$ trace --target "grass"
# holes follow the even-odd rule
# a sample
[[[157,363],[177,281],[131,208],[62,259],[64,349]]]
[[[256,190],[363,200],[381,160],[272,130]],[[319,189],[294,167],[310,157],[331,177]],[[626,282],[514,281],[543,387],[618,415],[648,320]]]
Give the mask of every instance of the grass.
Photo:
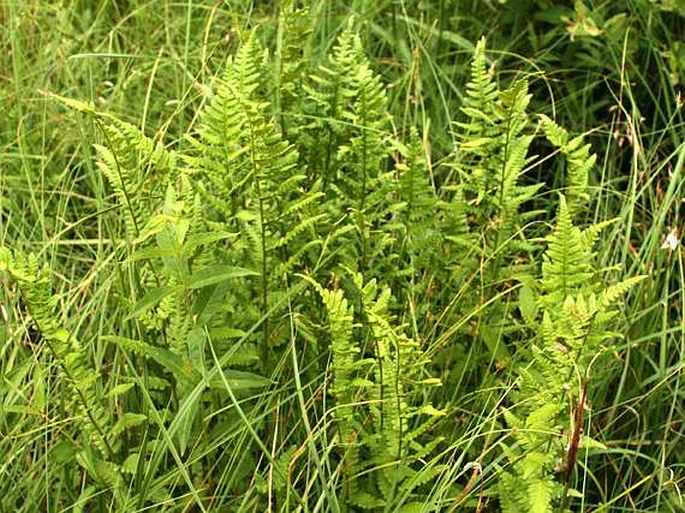
[[[685,278],[681,243],[670,249],[662,246],[670,231],[681,241],[685,152],[681,92],[685,75],[677,54],[685,13],[666,10],[667,2],[586,2],[594,18],[605,22],[617,13],[625,17],[596,37],[569,38],[566,24],[543,18],[553,2],[525,0],[498,2],[380,0],[376,2],[308,2],[313,30],[303,51],[314,60],[324,60],[350,13],[364,26],[363,43],[386,83],[398,133],[418,127],[436,170],[448,158],[453,139],[449,123],[459,117],[473,46],[481,34],[489,34],[490,60],[505,81],[515,76],[528,76],[538,112],[546,112],[575,133],[587,133],[599,158],[593,178],[589,222],[619,217],[603,234],[597,248],[601,267],[622,266],[615,279],[644,273],[649,278],[631,289],[621,313],[623,337],[611,348],[611,363],[591,385],[589,435],[609,447],[602,455],[579,460],[581,500],[574,503],[574,511],[682,511],[685,455],[683,396]],[[177,145],[206,100],[206,91],[248,29],[258,24],[274,28],[278,9],[269,2],[156,2],[7,0],[0,10],[0,245],[35,253],[51,269],[53,286],[59,301],[59,322],[78,335],[94,368],[109,378],[101,385],[103,395],[117,384],[116,374],[125,371],[140,391],[137,406],[155,419],[164,416],[145,365],[123,351],[113,351],[102,335],[117,333],[130,308],[121,296],[139,300],[135,269],[120,265],[127,254],[118,209],[114,207],[109,186],[96,166],[92,144],[105,142],[97,122],[66,111],[50,94],[86,101],[133,123],[167,145]],[[326,411],[328,359],[307,346],[295,342],[303,326],[289,296],[249,328],[255,334],[270,324],[270,316],[289,308],[286,341],[268,377],[276,384],[256,394],[231,393],[227,403],[203,412],[203,441],[181,452],[173,439],[182,420],[175,420],[149,438],[152,458],[134,470],[130,493],[133,510],[194,511],[267,511],[281,493],[304,511],[345,511],[341,473]],[[45,350],[10,282],[3,277],[0,302],[9,314],[0,333],[1,398],[0,421],[0,511],[107,511],[115,509],[111,496],[94,487],[84,470],[90,462],[73,454],[74,422],[68,415],[53,356]],[[446,469],[430,485],[423,511],[498,511],[491,492],[504,462],[499,446],[512,435],[501,424],[500,412],[512,392],[511,368],[503,369],[481,348],[461,347],[445,365],[456,366],[442,390],[429,393],[450,412],[436,427],[447,441],[424,461],[427,467],[446,464]],[[437,356],[452,340],[446,326],[471,320],[445,310],[445,324],[435,329],[412,308],[401,316]],[[290,443],[296,446],[297,477],[277,458]],[[538,179],[558,188],[561,171],[540,167],[534,171]],[[534,152],[550,153],[543,142]],[[192,396],[180,409],[193,407]],[[184,496],[168,495],[182,488]]]

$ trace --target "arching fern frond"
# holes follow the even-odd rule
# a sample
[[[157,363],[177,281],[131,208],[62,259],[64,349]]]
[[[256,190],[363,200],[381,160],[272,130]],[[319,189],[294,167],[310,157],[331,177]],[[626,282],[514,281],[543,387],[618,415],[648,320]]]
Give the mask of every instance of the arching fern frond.
[[[569,210],[573,212],[584,205],[589,198],[587,191],[589,179],[589,174],[596,162],[596,155],[590,153],[591,144],[584,144],[584,137],[581,135],[571,139],[567,131],[545,115],[540,115],[541,123],[547,139],[566,157],[566,194]]]
[[[77,338],[58,323],[57,301],[52,292],[49,268],[40,266],[34,254],[26,256],[17,251],[13,252],[0,247],[0,272],[7,272],[16,281],[30,315],[59,369],[59,378],[67,387],[70,392],[65,404],[70,416],[80,429],[79,442],[80,448],[77,456],[93,481],[102,486],[103,490],[110,489],[117,504],[123,507],[126,502],[126,484],[122,474],[120,452],[128,431],[147,421],[146,415],[123,412],[118,415],[110,402],[112,395],[107,395],[103,392],[101,371],[96,370],[87,357],[86,349]]]
[[[160,140],[154,140],[147,136],[137,127],[110,114],[96,111],[93,105],[63,97],[52,96],[62,104],[87,115],[96,120],[101,128],[105,137],[105,144],[94,144],[98,159],[97,166],[105,176],[115,195],[124,219],[127,234],[132,239],[138,236],[144,224],[161,203],[162,197],[155,192],[176,178],[177,170],[175,153],[167,149]]]
[[[37,327],[61,369],[63,378],[72,390],[72,399],[76,407],[76,415],[88,435],[88,439],[97,447],[102,457],[109,458],[115,456],[108,434],[113,423],[111,413],[99,398],[102,396],[96,386],[98,375],[86,359],[84,351],[78,340],[74,337],[57,322],[56,307],[56,299],[52,294],[48,268],[39,266],[36,255],[25,256],[18,252],[3,251],[4,255],[0,270],[7,270],[16,281],[22,293],[28,309]]]
[[[347,224],[351,228],[338,243],[346,251],[340,251],[331,264],[339,263],[362,270],[368,262],[379,258],[386,267],[393,241],[384,225],[392,215],[393,175],[388,172],[390,151],[390,123],[385,86],[365,55],[360,38],[351,19],[338,39],[330,56],[317,72],[312,72],[304,83],[303,110],[300,126],[295,135],[301,159],[317,189],[323,192],[323,208],[332,222]],[[339,232],[335,226],[322,226],[323,232]]]

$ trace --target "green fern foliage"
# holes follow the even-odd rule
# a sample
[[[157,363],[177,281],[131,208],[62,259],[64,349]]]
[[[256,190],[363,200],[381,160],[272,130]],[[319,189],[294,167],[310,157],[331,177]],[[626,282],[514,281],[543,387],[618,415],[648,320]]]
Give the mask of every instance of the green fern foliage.
[[[122,474],[120,455],[127,431],[147,421],[147,416],[127,412],[116,416],[103,391],[100,373],[86,357],[85,349],[79,340],[57,322],[57,298],[52,294],[49,268],[40,265],[34,254],[26,256],[19,252],[13,252],[0,247],[0,272],[8,272],[18,285],[29,313],[59,368],[60,377],[70,391],[66,409],[81,433],[77,457],[83,461],[92,481],[113,490],[115,499],[120,506],[126,503],[123,495],[125,483]]]
[[[503,90],[495,81],[487,60],[485,39],[481,39],[476,46],[461,112],[464,119],[453,122],[453,132],[456,143],[451,159],[445,163],[447,174],[438,193],[445,203],[440,230],[444,237],[442,265],[447,272],[433,277],[439,283],[447,283],[463,297],[457,310],[451,297],[436,301],[436,309],[447,322],[459,327],[460,345],[464,350],[475,342],[488,348],[487,358],[506,366],[512,357],[506,341],[516,329],[516,323],[502,301],[490,301],[495,297],[508,294],[515,276],[530,274],[527,255],[537,250],[531,227],[542,213],[534,208],[533,201],[543,184],[531,182],[525,175],[537,159],[528,153],[535,134],[528,112],[530,96],[526,79],[516,79]],[[479,312],[468,323],[458,320],[460,312]],[[460,347],[455,347],[453,352],[444,353],[445,358],[460,360]],[[457,375],[471,370],[460,370],[456,363]],[[473,376],[475,383],[481,378]]]
[[[302,162],[316,186],[324,195],[325,209],[333,223],[338,223],[341,215],[348,216],[343,220],[347,228],[338,231],[348,234],[338,242],[355,249],[354,253],[345,255],[339,262],[361,270],[377,256],[385,255],[391,242],[380,226],[389,215],[389,197],[393,188],[389,165],[391,134],[385,87],[380,78],[373,70],[364,52],[360,38],[354,27],[354,20],[350,20],[327,61],[304,82],[303,112],[300,117],[301,125],[296,134]],[[336,230],[329,225],[324,231]]]
[[[138,235],[143,223],[152,214],[155,202],[151,195],[160,182],[163,185],[175,168],[174,155],[166,150],[160,142],[154,142],[133,125],[111,117],[102,128],[108,145],[95,145],[99,157],[98,166],[108,180],[115,193],[126,222],[127,231],[131,237]]]
[[[555,230],[548,238],[548,247],[543,259],[542,270],[543,276],[541,285],[544,291],[544,301],[551,311],[555,305],[563,304],[566,298],[582,291],[593,285],[593,261],[592,248],[587,246],[582,236],[582,231],[573,224],[566,200],[562,195],[557,218],[557,224]]]
[[[270,214],[276,218],[283,200],[288,198],[287,191],[293,191],[304,176],[293,172],[297,158],[296,150],[281,137],[278,127],[268,111],[269,103],[264,101],[263,85],[266,81],[266,56],[255,37],[251,37],[241,47],[237,55],[229,61],[208,108],[204,110],[196,137],[189,139],[193,149],[193,155],[186,159],[190,167],[190,173],[198,182],[198,189],[203,199],[217,211],[217,221],[238,229],[243,222],[263,226],[277,236],[279,225],[266,216]]]
[[[321,296],[329,318],[333,378],[331,393],[336,402],[334,411],[340,444],[344,451],[344,471],[349,481],[346,500],[365,510],[391,506],[398,497],[411,495],[422,481],[417,479],[416,463],[431,453],[440,442],[441,438],[433,438],[429,443],[422,443],[421,439],[444,413],[420,399],[425,388],[441,385],[439,380],[425,373],[430,361],[417,342],[404,335],[402,327],[395,327],[389,309],[392,299],[389,289],[379,287],[375,281],[364,283],[361,274],[352,272],[350,276],[354,293],[360,300],[359,311],[354,312],[341,290],[328,290],[313,282],[314,286]],[[361,323],[353,323],[354,314],[363,319]],[[441,471],[436,467],[430,470],[431,476]],[[424,468],[423,479],[430,479],[427,472]],[[355,474],[368,476],[356,479]]]
[[[578,455],[591,440],[584,415],[593,396],[595,371],[620,335],[622,298],[640,278],[612,284],[597,263],[595,245],[609,220],[583,229],[578,225],[595,159],[588,145],[543,115],[539,125],[531,121],[531,97],[525,77],[499,83],[482,38],[476,45],[459,117],[452,125],[454,148],[437,158],[428,119],[420,127],[394,121],[385,83],[364,50],[355,19],[349,20],[328,55],[318,60],[309,47],[316,30],[306,10],[289,0],[279,3],[278,25],[269,33],[257,27],[246,33],[203,99],[200,112],[180,138],[171,144],[88,104],[59,97],[60,103],[88,115],[103,131],[94,155],[117,207],[101,213],[114,219],[113,253],[100,270],[108,275],[108,307],[121,316],[96,338],[102,343],[98,361],[76,335],[80,323],[61,322],[57,307],[69,304],[52,293],[50,271],[34,257],[0,248],[0,269],[21,293],[21,303],[45,341],[43,359],[60,367],[54,386],[67,391],[62,408],[79,431],[73,441],[74,476],[89,507],[97,499],[120,511],[152,509],[219,511],[304,510],[411,512],[454,509],[474,493],[476,478],[497,471],[478,484],[480,496],[505,512],[569,512]],[[541,232],[555,214],[546,211],[557,198],[528,171],[547,163],[530,153],[540,129],[566,162],[567,173],[551,234]],[[452,466],[469,457],[480,470],[464,488]],[[500,400],[492,391],[511,390]],[[484,419],[493,424],[485,436]]]
[[[166,149],[161,141],[156,141],[148,137],[137,127],[114,116],[96,111],[94,105],[67,98],[54,96],[60,103],[85,114],[96,120],[102,130],[104,137],[104,144],[94,145],[98,159],[97,166],[106,178],[115,195],[119,209],[122,214],[129,239],[133,239],[139,235],[143,225],[160,205],[160,198],[153,192],[175,178],[178,172],[175,153]]]
[[[235,58],[230,59],[212,99],[202,115],[195,135],[189,138],[191,149],[185,160],[189,167],[188,173],[203,203],[210,207],[204,216],[205,223],[213,229],[240,233],[229,253],[220,258],[225,261],[251,268],[260,274],[259,285],[235,296],[239,303],[256,306],[244,318],[243,328],[247,328],[264,314],[279,297],[270,292],[292,268],[312,256],[320,243],[314,227],[326,217],[316,204],[322,195],[306,185],[306,176],[298,166],[298,150],[283,137],[266,98],[269,92],[266,54],[255,36],[251,36],[240,48]],[[267,362],[270,346],[280,344],[281,340],[268,341],[268,324],[264,323],[262,342],[262,361]]]
[[[318,69],[319,73],[312,73],[304,83],[304,114],[297,132],[298,146],[303,149],[302,160],[316,181],[320,181],[322,190],[327,193],[331,184],[335,185],[342,171],[341,166],[345,164],[338,159],[339,148],[356,132],[356,126],[342,122],[345,112],[359,98],[359,76],[369,74],[369,65],[363,50],[360,39],[354,28],[352,19],[346,29],[339,38],[328,61]]]
[[[454,166],[458,172],[466,199],[472,207],[471,211],[477,215],[478,225],[483,226],[495,222],[496,234],[494,245],[510,236],[523,222],[535,214],[519,212],[520,207],[532,198],[539,189],[540,185],[520,185],[520,179],[531,158],[527,152],[534,136],[528,132],[531,124],[526,110],[530,100],[526,80],[516,79],[508,89],[501,92],[488,73],[485,54],[485,39],[481,39],[477,44],[472,64],[471,78],[466,88],[467,92],[461,111],[467,116],[467,121],[455,122],[455,135],[458,142],[455,152]]]
[[[584,139],[582,135],[571,138],[566,130],[558,125],[549,117],[542,115],[540,117],[542,126],[547,138],[566,158],[566,195],[569,209],[573,211],[585,204],[589,197],[587,190],[589,175],[596,161],[596,155],[590,153],[591,144],[584,144]]]
[[[416,130],[411,130],[407,145],[399,144],[396,169],[398,175],[396,196],[398,203],[394,217],[401,232],[398,238],[401,243],[400,251],[406,254],[415,272],[422,272],[432,267],[432,263],[441,256],[444,237],[441,228],[446,228],[449,205],[437,196],[434,189],[426,155],[426,149]],[[466,220],[454,216],[456,223],[449,232],[453,237],[467,234]],[[436,213],[439,217],[436,224]]]
[[[577,452],[581,443],[580,431],[584,429],[583,413],[587,407],[587,391],[591,390],[593,362],[604,352],[612,339],[621,336],[610,328],[617,314],[615,307],[623,295],[639,278],[607,287],[595,269],[595,262],[592,245],[599,226],[589,228],[584,231],[573,225],[565,197],[561,195],[556,226],[547,239],[547,248],[543,256],[542,273],[533,289],[525,285],[520,297],[520,311],[534,333],[527,364],[520,367],[514,405],[503,413],[508,426],[514,430],[516,442],[504,448],[511,465],[500,481],[500,501],[504,511],[523,511],[552,512],[561,504],[565,504]]]
[[[274,101],[274,105],[283,135],[288,138],[291,131],[297,133],[299,126],[299,122],[293,123],[293,119],[297,120],[301,112],[302,102],[304,98],[304,84],[308,76],[310,64],[307,55],[309,51],[309,42],[313,29],[314,17],[310,15],[309,8],[305,6],[298,6],[299,2],[292,0],[280,1],[279,16],[276,37],[276,47],[274,51],[274,79],[276,92]]]

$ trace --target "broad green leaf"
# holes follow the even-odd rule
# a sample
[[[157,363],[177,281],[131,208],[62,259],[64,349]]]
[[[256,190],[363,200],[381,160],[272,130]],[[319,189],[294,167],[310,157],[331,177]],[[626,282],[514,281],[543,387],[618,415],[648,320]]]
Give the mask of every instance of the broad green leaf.
[[[259,274],[247,269],[231,266],[217,266],[202,269],[189,277],[187,287],[190,289],[197,289],[222,282],[234,278],[246,276],[255,276]]]
[[[62,439],[55,444],[49,452],[49,457],[52,462],[58,464],[65,463],[73,459],[76,454],[76,446],[70,441]]]
[[[178,413],[173,421],[171,430],[173,434],[173,438],[179,446],[180,454],[184,454],[196,430],[194,425],[199,413],[199,400],[186,397],[183,401]]]
[[[177,290],[177,286],[169,285],[150,290],[143,298],[134,305],[130,313],[125,317],[124,321],[126,321],[137,317],[154,306],[160,301]]]
[[[197,325],[204,325],[208,323],[212,317],[224,307],[224,300],[228,287],[225,283],[205,287],[199,290],[195,299],[193,306],[193,315],[195,316]]]
[[[226,390],[227,385],[234,390],[265,387],[272,383],[270,380],[264,377],[253,373],[233,370],[221,371],[225,379],[220,378],[212,379],[209,383],[210,388]]]
[[[165,349],[151,345],[141,341],[117,336],[107,336],[102,339],[113,343],[126,350],[151,358],[164,367],[175,376],[177,380],[181,380],[191,382],[195,382],[193,374],[186,366],[181,357]]]
[[[525,285],[521,287],[519,295],[519,309],[524,320],[531,326],[535,324],[538,312],[538,306],[536,302],[535,296],[531,288]]]
[[[481,327],[480,334],[491,354],[499,364],[505,364],[511,361],[511,355],[505,343],[501,328],[493,322],[493,325],[485,325]]]
[[[150,247],[135,251],[128,259],[129,262],[134,262],[142,260],[148,260],[156,258],[161,258],[175,255],[175,250],[172,248],[168,248]]]

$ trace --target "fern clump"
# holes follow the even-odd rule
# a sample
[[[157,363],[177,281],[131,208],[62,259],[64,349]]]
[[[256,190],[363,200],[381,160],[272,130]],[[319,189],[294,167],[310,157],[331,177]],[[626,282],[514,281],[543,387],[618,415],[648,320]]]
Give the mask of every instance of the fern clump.
[[[179,173],[175,152],[168,150],[161,141],[156,141],[146,135],[137,127],[110,114],[96,111],[94,105],[67,98],[54,96],[56,100],[68,107],[92,117],[102,129],[104,137],[103,144],[93,144],[97,157],[97,166],[107,180],[115,196],[117,205],[124,221],[127,239],[131,241],[136,238],[149,218],[161,205],[161,197],[158,193],[159,189],[163,189],[167,183],[176,179]]]
[[[360,273],[350,273],[353,295],[358,297],[359,311],[355,312],[340,289],[328,290],[313,282],[323,301],[329,320],[333,378],[330,390],[335,402],[333,413],[336,420],[339,444],[343,449],[343,471],[347,480],[346,501],[364,509],[388,507],[399,501],[407,511],[418,504],[409,500],[422,484],[434,478],[441,470],[440,466],[425,468],[419,473],[415,466],[442,441],[439,437],[422,444],[421,439],[443,413],[424,400],[426,388],[440,385],[440,381],[426,373],[430,361],[418,342],[406,336],[402,327],[396,327],[389,310],[392,299],[389,289],[379,287],[375,281],[364,283]],[[360,322],[354,324],[355,313]]]
[[[330,222],[322,226],[322,232],[333,232],[338,239],[337,243],[355,251],[338,252],[338,262],[362,272],[387,253],[390,240],[382,226],[387,218],[391,205],[388,201],[392,191],[391,175],[388,171],[392,136],[385,87],[380,78],[372,69],[352,20],[351,19],[325,63],[309,76],[303,87],[303,111],[299,115],[301,126],[295,133],[301,156],[301,164],[306,167],[315,188],[323,194],[323,205]]]
[[[321,193],[307,187],[305,174],[298,167],[298,149],[284,138],[265,95],[263,84],[268,83],[266,54],[255,37],[250,37],[240,48],[235,58],[229,60],[226,70],[219,81],[216,93],[203,113],[196,134],[190,137],[191,149],[185,160],[189,166],[188,173],[202,199],[210,208],[203,218],[209,228],[239,233],[230,252],[220,257],[224,261],[247,266],[259,273],[258,285],[234,297],[241,304],[256,305],[245,315],[243,328],[247,328],[271,308],[280,295],[274,293],[288,272],[305,261],[320,243],[314,227],[326,217],[317,206]],[[269,323],[264,322],[261,344],[261,359],[268,363],[271,347],[283,342],[269,333]]]
[[[533,158],[527,153],[533,138],[530,119],[526,111],[531,98],[526,79],[517,79],[506,90],[500,91],[489,74],[485,58],[485,40],[481,39],[477,45],[472,63],[471,78],[467,85],[464,105],[461,110],[467,116],[467,120],[454,123],[457,142],[453,166],[457,171],[465,201],[470,207],[469,211],[475,216],[475,226],[491,228],[487,233],[487,253],[497,252],[499,244],[516,234],[528,220],[535,216],[537,212],[520,209],[540,190],[541,184],[525,185],[521,183],[523,174]]]
[[[435,283],[446,284],[455,292],[433,299],[435,313],[449,329],[442,335],[445,342],[451,337],[457,339],[440,355],[441,363],[452,370],[444,379],[461,383],[465,374],[479,387],[481,376],[477,375],[481,365],[462,367],[465,352],[469,352],[475,343],[487,349],[481,353],[483,367],[489,361],[502,368],[510,364],[519,328],[506,303],[498,298],[509,297],[517,277],[533,274],[529,256],[537,251],[535,224],[545,213],[535,208],[535,199],[543,184],[534,182],[526,175],[538,161],[529,151],[536,131],[528,112],[531,97],[525,78],[516,78],[507,88],[501,88],[495,80],[487,60],[485,39],[481,39],[475,48],[461,112],[463,118],[452,123],[455,144],[451,157],[443,164],[441,186],[438,190],[442,255],[440,264],[433,266],[431,277]]]
[[[431,123],[395,123],[386,83],[365,52],[355,19],[348,20],[328,55],[312,55],[313,20],[291,0],[281,2],[276,30],[255,27],[235,37],[241,40],[206,92],[199,112],[173,143],[87,104],[59,97],[59,102],[94,119],[103,137],[94,145],[95,167],[107,182],[113,207],[100,212],[112,233],[101,273],[107,273],[108,308],[119,315],[96,333],[101,348],[96,360],[76,335],[81,324],[58,321],[61,302],[52,291],[50,270],[18,251],[0,250],[0,270],[11,278],[47,348],[40,356],[60,367],[55,386],[66,393],[61,407],[78,434],[66,440],[87,508],[101,500],[122,511],[159,508],[240,511],[399,511],[450,510],[469,501],[479,478],[479,503],[488,498],[504,512],[569,510],[578,451],[601,445],[582,432],[593,388],[594,370],[616,339],[622,297],[635,279],[608,286],[605,272],[597,267],[594,244],[608,221],[582,229],[578,222],[590,199],[588,185],[595,160],[589,145],[544,116],[536,124],[526,78],[499,83],[489,62],[484,38],[476,44],[459,116],[451,126],[455,146],[440,156],[432,145]],[[530,150],[541,133],[558,149],[567,169],[553,230],[542,234],[558,200],[529,171],[545,163]],[[464,487],[456,463],[468,460],[472,477]],[[511,390],[498,400],[494,391]]]
[[[503,413],[508,426],[514,429],[516,443],[504,446],[511,468],[503,470],[500,482],[500,501],[505,512],[523,511],[552,512],[560,504],[566,504],[574,468],[579,449],[601,446],[582,433],[585,428],[584,413],[589,407],[588,392],[592,392],[592,366],[601,354],[607,351],[613,339],[621,335],[612,329],[622,295],[640,278],[629,280],[607,287],[595,266],[593,247],[602,224],[582,230],[574,225],[565,197],[561,195],[555,228],[547,238],[547,248],[543,257],[542,274],[532,287],[524,284],[519,299],[520,312],[534,334],[526,364],[521,364],[513,405]]]

